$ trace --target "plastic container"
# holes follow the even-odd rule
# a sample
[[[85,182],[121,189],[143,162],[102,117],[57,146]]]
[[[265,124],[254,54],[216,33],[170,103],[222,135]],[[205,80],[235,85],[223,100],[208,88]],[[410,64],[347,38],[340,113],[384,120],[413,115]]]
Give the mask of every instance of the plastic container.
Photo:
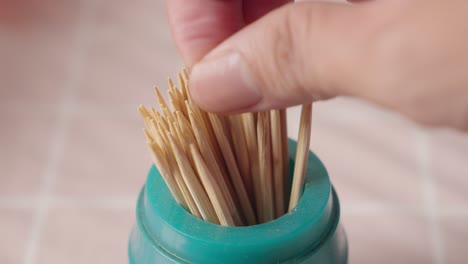
[[[155,167],[151,167],[146,184],[139,197],[137,208],[137,222],[132,231],[129,244],[129,264],[176,263],[198,263],[202,264],[219,263],[225,264],[234,263],[302,263],[343,264],[347,263],[348,253],[347,240],[343,229],[340,224],[340,208],[338,198],[331,184],[326,170],[321,162],[314,154],[310,152],[303,195],[297,207],[291,212],[271,222],[252,226],[240,227],[231,227],[221,226],[206,222],[193,216],[176,203],[161,176]],[[292,175],[296,145],[295,141],[289,141],[291,175]]]

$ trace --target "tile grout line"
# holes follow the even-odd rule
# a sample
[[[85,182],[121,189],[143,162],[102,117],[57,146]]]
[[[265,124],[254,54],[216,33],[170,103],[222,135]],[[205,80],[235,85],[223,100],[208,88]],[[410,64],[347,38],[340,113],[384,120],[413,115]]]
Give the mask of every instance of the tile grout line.
[[[444,245],[442,238],[440,223],[440,217],[438,214],[437,198],[435,182],[432,171],[430,166],[431,162],[431,157],[430,138],[428,134],[421,129],[417,127],[416,136],[417,162],[420,175],[423,177],[424,195],[424,209],[427,220],[430,226],[431,240],[431,247],[432,263],[437,264],[446,264],[445,258]]]
[[[49,194],[49,208],[96,208],[118,210],[134,210],[137,198],[132,195],[93,197],[89,198],[81,197],[68,197],[60,195],[53,195]],[[419,206],[403,206],[398,204],[378,203],[366,203],[364,202],[345,207],[342,212],[343,215],[380,215],[384,213],[394,213],[400,215],[416,215],[427,216],[427,210]],[[0,196],[0,209],[29,209],[34,208],[37,203],[37,196],[18,195],[4,196]],[[468,216],[468,206],[451,206],[438,209],[438,217],[443,218],[447,217],[454,218],[461,218],[466,219]]]
[[[81,73],[84,51],[85,51],[84,44],[87,39],[86,33],[90,19],[91,7],[88,1],[83,1],[79,11],[77,30],[73,39],[74,46],[72,50],[75,51],[69,58],[69,77],[64,86],[64,92],[58,106],[58,114],[55,131],[48,155],[46,166],[43,173],[36,204],[35,203],[32,219],[33,220],[30,234],[25,247],[25,251],[23,261],[24,264],[36,264],[37,258],[41,236],[46,221],[51,200],[52,189],[57,177],[57,172],[61,156],[63,155],[67,130],[69,126],[69,121],[75,97],[74,91],[76,90]]]
[[[68,197],[65,196],[48,194],[48,208],[98,208],[102,209],[125,210],[132,209],[130,210],[135,210],[137,198],[132,196],[99,197],[84,198]],[[29,209],[34,208],[37,204],[37,197],[33,196],[25,196],[21,197],[19,196],[10,196],[8,197],[0,197],[0,209],[8,208],[21,209]]]

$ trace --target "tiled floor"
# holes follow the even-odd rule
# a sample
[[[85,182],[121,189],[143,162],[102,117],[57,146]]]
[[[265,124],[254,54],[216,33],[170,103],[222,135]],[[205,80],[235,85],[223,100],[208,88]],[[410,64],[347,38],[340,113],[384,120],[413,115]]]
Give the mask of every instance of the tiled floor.
[[[152,102],[154,97],[149,96],[156,79],[159,84],[165,86],[167,77],[174,74],[174,69],[180,69],[183,65],[177,54],[169,35],[164,3],[163,1],[146,0],[138,1],[129,5],[127,1],[98,0],[91,3],[89,9],[89,18],[85,23],[85,28],[83,44],[83,50],[82,74],[78,85],[77,98],[82,102],[87,102],[99,104],[131,104],[135,105]]]
[[[133,214],[128,212],[131,210],[101,207],[96,208],[80,207],[67,207],[65,208],[55,208],[50,210],[48,220],[45,224],[42,231],[43,235],[39,243],[39,253],[37,257],[37,263],[41,264],[58,263],[68,263],[72,264],[89,263],[127,263],[125,256],[127,248],[127,242],[124,238],[128,237],[128,229],[134,220]]]
[[[350,263],[431,263],[432,259],[431,250],[431,234],[426,231],[431,228],[423,216],[410,212],[390,212],[368,213],[363,213],[344,216],[347,232],[350,238]]]
[[[75,53],[77,31],[80,15],[80,5],[79,1],[37,0],[20,1],[8,0],[1,0],[0,5],[0,56],[1,60],[0,67],[0,78],[1,82],[0,97],[0,102],[4,103],[12,100],[22,102],[58,103],[64,84],[69,77],[69,68],[71,54]]]
[[[445,239],[445,243],[446,255],[447,263],[466,263],[466,254],[467,246],[466,242],[468,239],[468,213],[465,209],[463,217],[458,215],[447,217],[442,220],[442,231]]]
[[[342,199],[350,204],[373,203],[388,203],[408,207],[418,207],[423,201],[421,176],[418,172],[417,155],[415,141],[415,128],[408,122],[394,115],[383,113],[361,103],[339,99],[316,106],[311,142],[312,150],[318,154],[326,165],[332,178],[336,181],[336,187],[343,190]],[[402,188],[402,186],[411,186],[411,188]],[[295,134],[292,130],[291,135]]]
[[[133,197],[140,189],[148,167],[150,157],[141,155],[147,151],[146,146],[142,142],[141,120],[135,114],[135,109],[116,107],[105,108],[97,107],[89,108],[85,109],[77,108],[69,115],[69,121],[64,142],[63,151],[57,172],[59,176],[56,181],[54,192],[60,195],[75,197],[110,197],[128,196]]]
[[[2,125],[0,140],[1,149],[0,154],[0,166],[1,170],[0,185],[0,195],[25,195],[36,194],[39,190],[41,172],[45,170],[48,158],[47,156],[49,147],[53,139],[54,126],[56,122],[56,117],[52,109],[45,109],[41,107],[29,107],[25,108],[6,105],[0,103],[0,122]]]
[[[3,236],[0,253],[0,263],[22,263],[22,260],[30,233],[30,228],[32,224],[32,211],[27,209],[21,208],[8,208],[2,205],[0,212],[0,232]],[[11,206],[16,207],[16,205]]]
[[[142,124],[136,110],[137,104],[153,102],[152,84],[165,87],[167,76],[172,76],[182,65],[169,34],[162,0],[127,1],[93,0],[72,1],[40,0],[19,1],[0,1],[0,235],[0,264],[126,263],[126,243],[134,217],[136,197],[150,163],[141,131]],[[315,105],[311,147],[325,163],[341,199],[343,221],[349,237],[351,264],[384,263],[420,263],[449,264],[467,263],[468,255],[468,135],[447,131],[432,131],[421,128],[400,117],[359,101],[348,99],[337,99]],[[293,138],[297,133],[298,108],[289,110],[289,133]]]

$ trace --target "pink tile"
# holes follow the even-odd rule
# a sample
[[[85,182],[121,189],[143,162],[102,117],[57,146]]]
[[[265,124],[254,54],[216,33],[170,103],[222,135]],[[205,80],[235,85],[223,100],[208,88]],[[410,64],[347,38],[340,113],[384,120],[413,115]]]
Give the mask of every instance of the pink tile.
[[[347,215],[343,216],[345,228],[349,239],[349,264],[371,264],[378,263],[382,264],[401,263],[432,263],[431,248],[431,239],[428,226],[425,221],[424,217],[410,214],[406,215],[401,215],[386,213],[373,215]]]
[[[357,101],[348,99],[339,99],[328,102],[317,103],[314,109],[311,140],[311,149],[321,158],[328,170],[330,177],[338,191],[344,206],[371,202],[404,206],[422,206],[423,188],[416,158],[416,150],[414,140],[414,128],[412,124],[398,116]],[[297,126],[298,119],[290,118],[289,121],[295,123],[291,127]],[[290,136],[295,136],[291,130]]]
[[[44,228],[40,243],[37,264],[61,264],[65,263],[70,264],[93,263],[128,263],[127,254],[127,245],[130,232],[135,217],[133,211],[129,210],[111,210],[103,208],[96,209],[86,208],[60,208],[51,210]]]
[[[442,220],[442,228],[446,261],[449,264],[453,264],[466,263],[468,258],[467,246],[468,236],[468,218],[466,214],[463,216],[455,216]]]
[[[144,136],[142,130],[143,124],[136,109],[116,108],[94,108],[88,107],[77,108],[75,113],[70,117],[71,123],[66,136],[66,142],[64,148],[63,160],[60,165],[56,187],[54,192],[63,196],[82,197],[102,197],[131,195],[136,197],[145,180],[147,172],[151,164],[149,154],[146,148]]]
[[[45,171],[49,153],[50,146],[56,125],[56,114],[51,110],[29,107],[19,108],[21,107],[9,106],[0,104],[0,122],[1,126],[0,135],[0,195],[30,195],[37,192],[40,184],[41,178]]]
[[[0,102],[12,101],[41,102],[56,102],[59,97],[64,86],[69,77],[69,64],[71,55],[74,51],[74,39],[76,32],[80,6],[78,1],[37,0],[29,1],[2,1],[0,12],[0,56],[1,60],[0,67],[0,79],[2,83],[2,89],[0,89]]]
[[[154,1],[148,0],[131,3],[121,0],[117,1],[99,0],[96,5],[95,23],[92,28],[87,46],[87,52],[85,56],[85,63],[82,82],[80,86],[79,95],[80,100],[88,102],[110,103],[129,103],[137,105],[141,103],[148,103],[154,101],[153,88],[155,84],[165,89],[168,77],[174,77],[183,65],[179,58],[174,44],[171,39],[165,12],[164,1]]]
[[[13,264],[22,263],[23,258],[32,223],[31,218],[31,212],[22,210],[10,209],[0,209],[0,234],[2,234],[2,238],[0,241],[0,263],[5,264]]]
[[[467,164],[468,158],[468,134],[463,134],[451,131],[439,131],[432,134],[431,148],[432,152],[431,158],[432,172],[433,175],[436,180],[436,185],[439,203],[441,207],[462,206],[468,204],[468,168]]]

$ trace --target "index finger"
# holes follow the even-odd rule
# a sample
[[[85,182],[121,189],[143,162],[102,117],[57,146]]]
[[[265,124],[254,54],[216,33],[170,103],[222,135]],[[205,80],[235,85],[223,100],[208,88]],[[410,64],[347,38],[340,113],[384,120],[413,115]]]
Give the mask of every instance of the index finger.
[[[187,66],[190,67],[220,43],[243,27],[244,23],[243,15],[242,0],[166,0],[169,22],[174,40]]]

